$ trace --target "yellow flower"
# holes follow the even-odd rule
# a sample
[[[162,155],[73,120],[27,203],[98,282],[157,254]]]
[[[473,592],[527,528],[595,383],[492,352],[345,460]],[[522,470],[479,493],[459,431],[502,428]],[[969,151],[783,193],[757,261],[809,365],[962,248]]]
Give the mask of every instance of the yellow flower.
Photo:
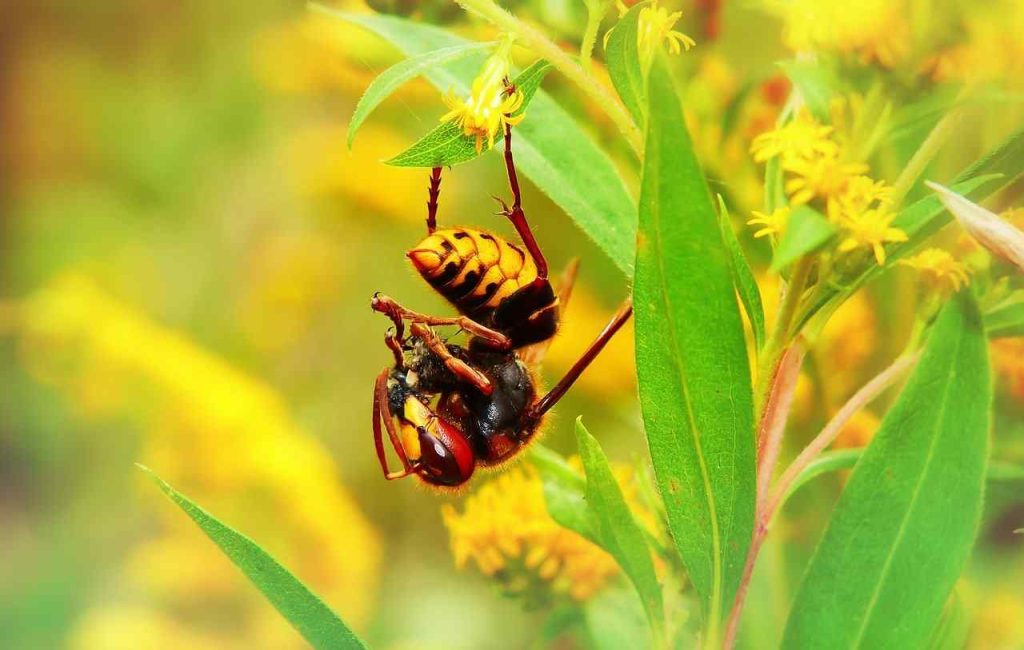
[[[838,248],[839,252],[849,252],[859,248],[864,247],[872,249],[875,258],[879,265],[885,265],[886,254],[884,247],[884,243],[894,243],[907,241],[907,234],[901,230],[890,225],[896,214],[881,206],[866,211],[854,218],[845,220],[843,224],[846,237],[840,244]]]
[[[926,282],[941,293],[946,294],[958,291],[969,282],[969,273],[965,265],[956,260],[951,254],[944,250],[936,248],[929,248],[912,257],[900,261],[899,264],[914,268],[922,274]]]
[[[560,526],[549,515],[545,504],[542,483],[532,468],[521,465],[503,473],[478,489],[466,499],[462,514],[447,504],[442,511],[444,522],[449,531],[456,566],[462,569],[471,559],[483,574],[499,581],[509,593],[526,597],[567,595],[576,600],[586,600],[604,587],[619,571],[614,559],[604,551],[579,535]]]
[[[780,127],[759,135],[753,140],[751,148],[755,161],[762,162],[775,157],[780,157],[784,165],[821,156],[835,156],[838,152],[838,146],[830,138],[833,132],[833,127],[819,123],[807,110],[803,109],[797,113],[796,117]]]
[[[488,141],[488,148],[492,148],[496,136],[506,125],[513,126],[522,121],[524,114],[512,116],[522,105],[524,98],[519,90],[510,91],[507,84],[511,66],[511,55],[512,37],[507,37],[485,64],[481,72],[472,83],[470,96],[461,101],[451,89],[444,98],[451,110],[440,118],[441,122],[454,121],[462,128],[465,136],[475,136],[477,153],[481,151],[484,139]]]
[[[802,52],[821,50],[854,55],[863,62],[874,60],[890,68],[906,54],[910,35],[903,4],[898,0],[862,0],[858,2],[843,0],[790,0],[776,5],[784,20],[783,42],[793,51]]]
[[[836,152],[783,163],[783,169],[794,176],[786,181],[785,188],[791,202],[796,205],[804,204],[816,198],[828,199],[838,196],[846,191],[849,183],[852,179],[868,171],[867,164],[843,161]]]
[[[670,12],[666,9],[659,6],[657,0],[653,0],[650,4],[641,9],[638,18],[637,36],[639,53],[643,61],[649,61],[658,45],[664,41],[670,54],[680,54],[683,50],[687,51],[696,45],[694,39],[682,32],[672,29],[682,16],[682,11]],[[623,2],[617,2],[620,17],[626,14],[629,9]],[[607,47],[609,38],[614,28],[605,33],[604,46]]]
[[[776,236],[781,236],[787,224],[791,209],[787,205],[774,210],[771,214],[767,214],[757,211],[753,211],[754,218],[746,222],[748,226],[761,226],[761,229],[754,233],[754,237],[758,238],[769,235]]]
[[[657,0],[640,10],[638,21],[638,46],[642,56],[650,56],[661,42],[665,40],[669,53],[678,54],[683,50],[687,51],[697,44],[692,38],[682,32],[672,29],[681,17],[683,12],[678,11],[670,13],[667,9],[659,6]]]
[[[891,204],[891,188],[883,181],[877,181],[867,176],[862,175],[849,179],[843,192],[837,195],[829,197],[827,211],[829,218],[836,223],[841,223],[845,220],[852,219],[866,211],[875,204],[887,206]]]

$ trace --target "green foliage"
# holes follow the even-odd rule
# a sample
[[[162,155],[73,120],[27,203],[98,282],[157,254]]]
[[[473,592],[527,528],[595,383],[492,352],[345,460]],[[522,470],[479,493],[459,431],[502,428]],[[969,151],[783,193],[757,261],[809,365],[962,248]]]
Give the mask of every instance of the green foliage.
[[[851,468],[855,466],[864,451],[860,448],[842,449],[822,452],[802,470],[793,481],[785,495],[783,495],[780,507],[799,489],[814,479],[825,474]]]
[[[427,168],[451,166],[477,158],[483,151],[477,149],[475,137],[465,135],[461,127],[452,120],[439,125],[406,150],[387,161],[386,164],[401,167],[416,167]],[[544,77],[550,69],[550,65],[543,61],[537,61],[516,77],[513,82],[516,87],[523,95],[523,103],[512,116],[523,114],[539,88]],[[501,142],[503,137],[500,133],[496,141]]]
[[[789,217],[787,226],[774,253],[771,270],[777,272],[785,268],[802,257],[820,249],[834,237],[838,231],[837,227],[819,212],[805,205],[794,207]]]
[[[585,500],[586,480],[559,455],[541,445],[534,445],[531,451],[531,457],[542,478],[546,507],[549,513],[558,524],[579,534],[593,543],[600,545],[599,530],[592,511]]]
[[[558,455],[543,447],[533,450],[533,460],[542,477],[546,506],[553,519],[561,525],[579,534],[606,550],[616,561],[634,586],[642,602],[654,639],[664,639],[664,611],[661,589],[655,573],[644,531],[631,512],[599,444],[577,418],[576,429],[578,448],[586,477],[582,477]]]
[[[799,92],[811,114],[821,122],[826,124],[831,122],[830,106],[831,100],[836,93],[839,83],[834,71],[819,61],[793,59],[777,63]]]
[[[325,603],[297,578],[249,538],[221,522],[170,486],[150,469],[139,465],[164,493],[185,512],[266,597],[270,602],[314,648],[337,650],[366,648],[363,643]]]
[[[609,158],[579,126],[569,112],[541,90],[537,92],[531,104],[529,117],[515,129],[515,145],[516,163],[521,172],[563,209],[627,276],[632,276],[633,254],[636,232],[636,206],[615,166]],[[416,56],[433,50],[467,44],[466,40],[436,27],[389,16],[348,14],[317,6],[319,11],[362,26],[392,43],[406,56]],[[472,55],[426,72],[425,77],[441,91],[452,89],[465,94],[483,62],[481,57]]]
[[[619,21],[609,35],[605,51],[608,73],[617,92],[638,126],[642,127],[645,123],[645,112],[647,104],[647,80],[641,65],[638,49],[638,25],[639,15],[647,3],[638,3],[631,8]]]
[[[586,476],[586,501],[592,513],[600,545],[612,555],[635,587],[643,603],[654,637],[659,644],[664,637],[664,608],[660,586],[656,577],[644,533],[627,506],[622,493],[600,446],[578,418],[576,422],[576,434],[579,452]]]
[[[494,44],[488,43],[475,43],[439,49],[401,61],[384,71],[373,80],[359,99],[349,123],[347,135],[347,145],[351,148],[356,134],[361,125],[378,106],[402,85],[423,74],[432,68],[474,53],[481,52]]]
[[[675,542],[704,610],[708,645],[717,645],[720,622],[736,593],[753,527],[754,493],[754,450],[752,393],[742,324],[730,274],[730,262],[715,210],[687,132],[679,99],[665,63],[659,58],[652,67],[640,208],[641,220],[634,294],[636,317],[636,349],[641,405],[652,460]]]
[[[783,647],[918,647],[929,638],[938,623],[943,606],[971,550],[981,514],[984,471],[987,458],[991,397],[986,341],[976,304],[964,293],[948,303],[938,318],[917,368],[851,476],[798,591],[784,637]]]
[[[762,347],[766,338],[765,316],[760,291],[745,255],[732,227],[732,222],[723,198],[718,196],[720,226],[723,240],[730,254],[729,260],[734,284],[752,328],[757,350]]]
[[[893,226],[903,230],[908,236],[908,242],[886,245],[886,252],[889,262],[884,268],[873,264],[855,270],[818,293],[814,302],[801,315],[800,327],[827,305],[837,306],[863,285],[893,267],[893,262],[909,255],[922,246],[924,242],[950,221],[950,216],[937,196],[928,195],[902,209],[893,222]],[[959,174],[949,188],[962,196],[979,201],[995,193],[1018,178],[1024,171],[1024,131],[1019,131]]]
[[[1024,336],[1024,292],[1017,292],[987,311],[984,316],[986,328],[988,335],[993,338]]]

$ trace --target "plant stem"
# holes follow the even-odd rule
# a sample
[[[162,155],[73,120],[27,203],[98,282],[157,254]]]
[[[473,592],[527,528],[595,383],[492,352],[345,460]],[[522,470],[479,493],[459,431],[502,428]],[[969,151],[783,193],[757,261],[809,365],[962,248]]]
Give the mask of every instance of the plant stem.
[[[807,284],[814,261],[811,256],[805,256],[797,262],[790,279],[771,335],[765,345],[759,360],[754,397],[756,421],[760,423],[762,419],[768,392],[775,377],[781,357],[792,336],[797,333],[791,331],[795,314]]]
[[[491,0],[454,0],[465,9],[476,13],[506,32],[515,35],[579,87],[597,106],[601,108],[616,125],[638,158],[643,154],[642,134],[619,99],[581,65],[579,61],[563,50],[538,29],[524,23]]]
[[[766,528],[793,483],[805,468],[823,451],[832,444],[843,428],[857,412],[887,389],[917,362],[920,356],[920,352],[914,352],[902,356],[868,382],[852,396],[791,464],[776,483],[765,507],[763,524]]]
[[[734,645],[742,612],[756,560],[764,540],[769,518],[764,516],[768,495],[770,480],[775,468],[805,351],[801,343],[796,343],[786,349],[782,356],[774,378],[759,427],[759,438],[760,442],[755,509],[755,526],[742,577],[729,616],[723,647],[729,650]]]
[[[597,35],[606,10],[608,6],[603,2],[586,2],[588,12],[586,25],[581,39],[580,62],[583,68],[589,73],[592,71],[592,54],[597,39]]]
[[[789,409],[803,353],[800,345],[793,345],[784,356],[772,388],[762,428],[768,428],[766,449],[758,470],[758,491],[754,535],[746,560],[741,581],[728,622],[724,648],[731,650],[735,642],[741,614],[759,552],[766,538],[772,520],[793,483],[803,470],[825,449],[833,442],[847,422],[865,405],[879,396],[919,360],[920,351],[903,355],[857,391],[792,463],[768,493],[768,484]]]

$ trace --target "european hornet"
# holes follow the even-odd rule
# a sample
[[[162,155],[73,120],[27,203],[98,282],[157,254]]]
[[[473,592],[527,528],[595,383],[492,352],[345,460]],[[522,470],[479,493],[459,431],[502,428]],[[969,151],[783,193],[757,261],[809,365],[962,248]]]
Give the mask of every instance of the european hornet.
[[[560,307],[567,301],[576,272],[575,261],[566,270],[557,296],[548,278],[548,265],[525,218],[511,146],[511,128],[505,126],[504,155],[513,201],[511,207],[495,197],[520,237],[522,247],[486,231],[464,227],[437,229],[436,220],[442,168],[432,168],[427,206],[427,237],[406,253],[418,273],[459,311],[458,317],[436,317],[414,312],[377,292],[370,306],[393,321],[384,340],[394,355],[394,367],[384,369],[377,378],[373,398],[373,427],[376,450],[385,478],[392,480],[413,474],[432,486],[451,488],[467,483],[477,466],[497,466],[514,457],[533,439],[544,417],[632,315],[632,302],[628,299],[563,378],[547,393],[538,397],[538,382],[534,370],[558,328]],[[470,336],[465,346],[449,344],[434,331],[435,326],[457,326]],[[382,421],[403,469],[391,472],[385,454]]]

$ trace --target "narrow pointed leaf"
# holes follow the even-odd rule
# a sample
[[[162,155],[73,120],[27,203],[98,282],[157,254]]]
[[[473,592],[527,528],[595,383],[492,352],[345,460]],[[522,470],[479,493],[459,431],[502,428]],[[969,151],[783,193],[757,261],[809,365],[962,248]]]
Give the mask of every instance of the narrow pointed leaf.
[[[834,71],[827,67],[822,62],[815,60],[788,60],[777,63],[799,92],[807,107],[815,118],[824,123],[831,123],[830,105],[839,83]]]
[[[527,118],[515,128],[514,141],[516,161],[520,171],[567,213],[575,222],[612,260],[628,276],[632,276],[633,252],[636,233],[636,204],[612,161],[579,126],[570,114],[541,89],[532,100]],[[407,56],[416,56],[436,49],[466,44],[467,40],[433,26],[390,16],[353,14],[314,5],[316,11],[362,26],[384,38]],[[459,93],[467,93],[471,82],[483,65],[484,56],[470,55],[461,59],[429,70],[423,75],[442,92],[452,89]]]
[[[638,126],[644,126],[647,101],[646,79],[641,66],[638,48],[638,23],[640,13],[647,3],[639,3],[631,8],[618,22],[609,34],[605,54],[608,73],[617,92]]]
[[[812,560],[795,599],[784,637],[783,648],[830,647],[853,648],[922,647],[938,624],[945,603],[964,566],[977,533],[981,512],[990,420],[991,392],[986,340],[978,308],[966,292],[952,299],[939,315],[917,368],[854,470]]]
[[[754,276],[745,255],[733,229],[732,222],[723,198],[718,196],[720,226],[723,240],[729,252],[730,267],[735,287],[751,325],[754,336],[756,348],[760,350],[766,338],[765,317],[760,292]]]
[[[717,216],[686,127],[676,90],[664,61],[657,58],[651,70],[645,158],[642,180],[635,288],[636,352],[642,411],[652,460],[674,540],[703,607],[707,644],[716,646],[722,620],[738,587],[753,526],[754,496],[754,438],[752,394],[742,322],[730,275],[729,254],[723,242]]]
[[[576,434],[579,452],[586,476],[586,499],[596,524],[601,546],[612,555],[637,590],[656,639],[664,639],[664,610],[661,591],[644,534],[627,505],[609,464],[599,444],[587,430],[578,417],[576,424]]]
[[[838,229],[823,215],[815,210],[806,206],[799,206],[792,209],[786,228],[774,253],[771,270],[777,272],[783,269],[800,258],[819,249],[834,237]]]
[[[404,84],[419,76],[429,69],[474,53],[480,52],[492,46],[492,43],[475,43],[438,49],[402,61],[392,66],[377,76],[359,99],[349,123],[347,137],[347,145],[351,148],[356,134],[363,123],[369,116],[383,101]]]
[[[391,166],[429,168],[450,166],[476,159],[484,150],[477,150],[476,137],[465,135],[461,127],[454,122],[449,121],[440,124],[406,150],[385,162]],[[546,61],[537,61],[517,76],[513,81],[516,87],[523,95],[523,103],[512,115],[517,116],[525,112],[537,91],[544,77],[552,67]],[[503,135],[499,132],[498,141],[502,141]]]
[[[864,448],[854,448],[827,451],[822,453],[803,470],[794,481],[780,503],[780,509],[789,498],[805,485],[814,479],[829,473],[852,469],[860,459],[864,452]],[[1007,463],[993,461],[988,464],[986,472],[986,482],[990,485],[1004,483],[1019,485],[1024,489],[1024,467]],[[1024,499],[1024,491],[1020,491],[1021,499]]]
[[[593,543],[600,545],[597,522],[586,500],[586,480],[559,455],[541,445],[534,445],[531,451],[531,458],[542,479],[546,507],[548,512],[559,525],[575,532]]]
[[[787,493],[783,496],[779,508],[797,491],[807,483],[820,476],[829,473],[853,468],[862,455],[864,449],[858,448],[827,451],[823,452],[806,466],[803,470],[793,481]]]
[[[320,649],[364,649],[365,645],[326,604],[295,576],[249,538],[221,522],[170,486],[151,470],[139,465],[164,493],[185,512],[267,598],[270,602],[313,647]]]
[[[992,338],[1024,336],[1024,292],[1017,292],[985,313],[985,322],[988,335]]]

